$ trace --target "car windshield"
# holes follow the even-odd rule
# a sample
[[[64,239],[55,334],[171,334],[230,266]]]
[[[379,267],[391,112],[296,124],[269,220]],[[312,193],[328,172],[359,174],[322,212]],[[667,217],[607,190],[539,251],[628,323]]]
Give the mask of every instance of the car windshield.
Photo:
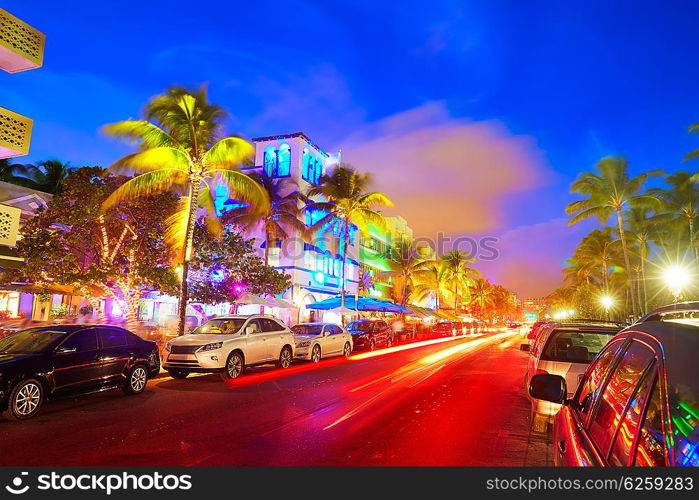
[[[541,357],[542,360],[575,363],[590,363],[602,349],[617,332],[616,330],[610,331],[556,330],[550,336]]]
[[[34,328],[18,332],[10,335],[0,340],[0,353],[19,354],[35,353],[40,352],[56,344],[67,335],[67,332],[53,329]]]
[[[215,319],[208,321],[193,331],[192,334],[233,334],[239,331],[245,322],[245,318],[229,318],[227,319]]]
[[[297,325],[293,327],[292,326],[291,330],[294,335],[315,336],[320,335],[323,329],[323,325]]]
[[[372,323],[367,321],[354,321],[349,323],[347,329],[351,331],[368,331],[372,328]]]

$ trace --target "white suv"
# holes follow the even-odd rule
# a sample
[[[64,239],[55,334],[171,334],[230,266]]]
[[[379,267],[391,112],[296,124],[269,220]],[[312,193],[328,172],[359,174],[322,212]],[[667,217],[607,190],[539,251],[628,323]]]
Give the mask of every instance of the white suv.
[[[294,356],[294,341],[293,334],[279,319],[265,315],[252,315],[248,316],[221,316],[208,321],[189,334],[177,338],[166,344],[163,354],[163,366],[173,378],[185,378],[190,373],[204,373],[213,372],[220,373],[223,380],[237,378],[243,371],[245,366],[275,362],[280,368],[288,368]]]

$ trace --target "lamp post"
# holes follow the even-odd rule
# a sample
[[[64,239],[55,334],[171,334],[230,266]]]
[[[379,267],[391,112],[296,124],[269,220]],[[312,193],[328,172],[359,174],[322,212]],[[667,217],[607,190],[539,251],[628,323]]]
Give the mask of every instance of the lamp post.
[[[609,322],[610,318],[610,310],[613,306],[615,301],[614,302],[614,298],[609,295],[604,295],[600,297],[600,302],[603,307],[605,310],[607,318],[606,318]]]
[[[672,295],[675,303],[679,302],[682,292],[690,281],[690,275],[689,270],[679,265],[673,265],[666,268],[663,273],[663,278],[665,283]]]

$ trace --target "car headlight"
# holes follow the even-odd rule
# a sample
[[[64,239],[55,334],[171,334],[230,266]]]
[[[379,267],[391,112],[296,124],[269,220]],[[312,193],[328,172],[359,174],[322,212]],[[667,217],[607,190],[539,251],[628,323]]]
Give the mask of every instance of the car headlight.
[[[307,347],[310,345],[310,341],[304,341],[306,342],[301,342],[296,344],[296,347],[299,348]]]
[[[221,348],[223,344],[222,342],[216,342],[214,343],[206,344],[199,349],[199,351],[205,351],[216,350]]]

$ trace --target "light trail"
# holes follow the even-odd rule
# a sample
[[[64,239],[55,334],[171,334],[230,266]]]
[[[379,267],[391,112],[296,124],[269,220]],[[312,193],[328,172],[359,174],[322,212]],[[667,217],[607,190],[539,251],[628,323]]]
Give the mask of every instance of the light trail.
[[[350,356],[349,360],[360,360],[380,356],[387,354],[408,350],[425,346],[463,339],[465,337],[462,336],[458,337],[448,337],[416,342],[373,351],[366,352]]]

